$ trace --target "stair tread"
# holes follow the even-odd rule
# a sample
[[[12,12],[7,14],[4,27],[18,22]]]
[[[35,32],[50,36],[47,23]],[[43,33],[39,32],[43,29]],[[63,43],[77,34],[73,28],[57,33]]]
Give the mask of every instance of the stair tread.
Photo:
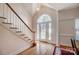
[[[5,24],[10,24],[11,26],[12,23],[5,22],[1,22]]]
[[[22,33],[22,31],[16,31],[16,33]]]
[[[7,18],[0,16],[0,18],[4,19],[8,19]]]
[[[25,34],[20,34],[20,36],[25,36]]]
[[[16,27],[10,27],[10,29],[19,29]]]
[[[23,38],[27,38],[29,37],[25,37]]]

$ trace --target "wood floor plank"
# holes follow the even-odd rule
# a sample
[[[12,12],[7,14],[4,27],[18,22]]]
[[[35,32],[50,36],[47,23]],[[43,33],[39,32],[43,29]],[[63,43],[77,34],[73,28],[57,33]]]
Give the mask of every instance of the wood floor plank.
[[[54,50],[55,45],[54,47],[54,45],[42,42],[37,42],[37,45],[33,47],[28,50],[26,50],[18,54],[19,55],[52,55]]]

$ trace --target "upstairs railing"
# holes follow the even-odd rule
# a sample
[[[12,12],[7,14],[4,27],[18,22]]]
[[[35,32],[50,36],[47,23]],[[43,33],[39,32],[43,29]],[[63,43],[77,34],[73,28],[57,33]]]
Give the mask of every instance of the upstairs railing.
[[[0,23],[8,26],[6,26],[6,27],[17,34],[18,35],[22,37],[24,39],[28,38],[28,35],[29,37],[30,35],[29,40],[31,36],[33,36],[35,32],[26,24],[23,20],[15,11],[8,3],[4,3],[6,4],[0,4]]]

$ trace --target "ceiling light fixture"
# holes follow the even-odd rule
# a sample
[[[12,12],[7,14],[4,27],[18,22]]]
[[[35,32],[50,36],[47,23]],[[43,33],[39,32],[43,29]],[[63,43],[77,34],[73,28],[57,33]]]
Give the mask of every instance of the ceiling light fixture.
[[[39,9],[41,8],[36,8],[37,11],[41,10]]]

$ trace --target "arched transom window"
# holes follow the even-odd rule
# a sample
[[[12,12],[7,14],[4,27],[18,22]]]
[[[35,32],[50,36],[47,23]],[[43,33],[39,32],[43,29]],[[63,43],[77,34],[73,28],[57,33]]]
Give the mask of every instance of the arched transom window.
[[[41,40],[48,39],[46,40],[51,40],[51,33],[52,27],[51,29],[52,25],[52,21],[49,15],[45,14],[43,15],[41,15],[37,20],[37,39]]]

